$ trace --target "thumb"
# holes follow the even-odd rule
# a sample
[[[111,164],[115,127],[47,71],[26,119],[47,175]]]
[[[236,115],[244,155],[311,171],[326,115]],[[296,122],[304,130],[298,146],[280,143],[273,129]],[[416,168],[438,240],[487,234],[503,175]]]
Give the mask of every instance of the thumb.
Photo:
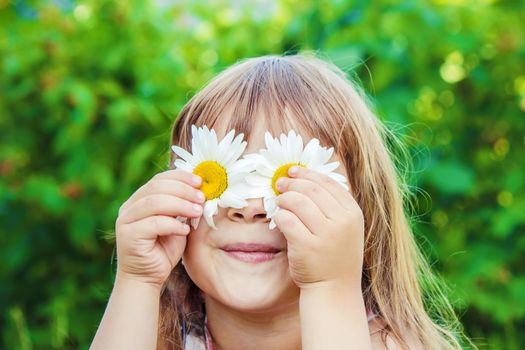
[[[181,258],[186,246],[187,240],[187,236],[183,236],[172,234],[173,235],[161,236],[158,237],[160,243],[164,248],[168,256],[168,258],[173,267],[178,264]]]
[[[282,232],[289,244],[296,245],[296,244],[301,245],[306,244],[308,239],[311,238],[312,235],[305,225],[302,222],[294,213],[290,211],[285,209],[279,208],[272,218],[277,226],[278,229]]]

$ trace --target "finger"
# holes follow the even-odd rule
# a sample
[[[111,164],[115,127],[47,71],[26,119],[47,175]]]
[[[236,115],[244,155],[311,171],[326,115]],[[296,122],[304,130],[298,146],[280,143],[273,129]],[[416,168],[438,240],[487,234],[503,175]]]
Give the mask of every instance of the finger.
[[[200,204],[204,203],[205,199],[204,194],[199,190],[179,180],[175,180],[170,178],[167,179],[157,178],[152,179],[137,190],[122,206],[123,209],[126,209],[138,200],[148,195],[159,194],[165,194],[178,197]]]
[[[278,229],[282,232],[288,242],[288,243],[301,245],[305,244],[311,240],[313,236],[307,228],[296,215],[292,212],[286,209],[279,209],[273,217]]]
[[[148,191],[151,187],[150,183],[159,180],[173,180],[182,182],[186,184],[195,188],[200,188],[202,179],[198,176],[186,171],[178,169],[172,169],[159,173],[155,175],[145,184],[130,197],[120,208],[123,209],[130,206],[136,199],[136,193],[138,192],[142,193]]]
[[[131,223],[121,225],[119,229],[122,235],[126,235],[136,231],[139,238],[150,239],[156,238],[157,236],[174,235],[181,235],[186,236],[190,230],[189,226],[170,216],[157,215],[153,215]]]
[[[285,209],[295,214],[295,215],[310,232],[314,234],[318,234],[326,229],[327,219],[323,213],[315,203],[307,196],[298,192],[290,191],[279,195],[276,199],[276,205],[280,208]]]
[[[289,191],[294,191],[303,194],[312,200],[319,208],[325,217],[332,219],[341,215],[342,215],[342,207],[338,201],[323,187],[318,184],[318,183],[308,179],[302,178],[293,178],[281,177],[276,183],[276,187],[281,193],[285,193]]]
[[[291,178],[304,178],[316,182],[328,191],[339,203],[344,208],[348,210],[353,208],[350,206],[357,203],[351,193],[340,183],[333,178],[336,177],[341,179],[347,179],[340,174],[330,174],[334,177],[324,174],[317,171],[298,166],[295,166],[290,168],[288,173]]]
[[[187,236],[173,235],[168,235],[159,237],[159,243],[163,246],[170,261],[172,267],[174,267],[180,260],[183,254],[186,244],[187,240]]]
[[[149,216],[155,215],[180,216],[193,218],[202,215],[203,210],[203,206],[174,196],[163,194],[157,194],[155,195],[148,195],[138,200],[120,214],[117,221],[124,224],[134,222]]]
[[[157,174],[152,178],[157,179],[167,179],[178,180],[186,183],[196,188],[200,187],[202,180],[199,176],[191,173],[187,171],[180,169],[172,169]]]

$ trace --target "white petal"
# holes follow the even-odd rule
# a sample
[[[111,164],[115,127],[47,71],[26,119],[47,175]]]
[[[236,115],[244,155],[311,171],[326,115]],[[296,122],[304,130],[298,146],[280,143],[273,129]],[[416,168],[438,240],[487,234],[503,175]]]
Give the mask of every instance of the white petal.
[[[231,173],[227,173],[228,188],[234,185],[239,183],[244,182],[245,177],[250,173],[246,172],[235,172]]]
[[[265,141],[267,146],[265,150],[261,150],[260,154],[264,156],[266,159],[271,160],[277,164],[282,165],[286,163],[286,153],[283,146],[280,144],[278,139],[272,138],[270,134],[266,131],[265,137]]]
[[[213,199],[206,202],[204,206],[204,210],[203,215],[207,223],[211,228],[216,229],[218,228],[215,225],[213,220],[213,216],[217,214],[218,210],[217,199]]]
[[[262,165],[263,166],[270,168],[277,169],[278,165],[277,161],[274,158],[266,149],[264,149],[260,151],[260,152],[257,156],[253,156],[249,158],[253,161],[256,166]]]
[[[171,147],[174,153],[179,157],[183,159],[194,166],[198,165],[195,163],[193,155],[186,150],[178,146],[174,145]]]
[[[283,133],[281,133],[279,137],[279,139],[281,146],[285,147],[287,143],[287,135]]]
[[[282,145],[285,150],[286,156],[286,163],[298,162],[302,153],[303,143],[302,139],[300,135],[296,134],[294,130],[290,130],[286,139],[286,143]],[[282,137],[281,140],[282,142]]]
[[[248,190],[247,197],[245,198],[251,198],[249,199],[258,198],[262,198],[270,195],[273,193],[273,189],[270,187],[265,187],[267,188],[261,187],[259,188],[252,188]]]
[[[260,164],[272,169],[276,169],[282,165],[286,164],[285,163],[282,156],[283,154],[282,150],[277,153],[279,154],[273,154],[269,151],[265,149],[264,149],[260,151],[260,155],[261,157],[257,159],[253,157],[257,164]]]
[[[314,138],[314,139],[310,140],[306,146],[305,147],[302,155],[300,161],[300,163],[308,165],[311,164],[319,148],[319,140]]]
[[[265,150],[261,150],[260,153],[264,158],[268,164],[270,164],[276,168],[276,169],[281,166],[287,163],[288,163],[286,155],[284,148],[279,145],[275,150],[271,150],[267,149]]]
[[[206,126],[203,126],[205,127],[199,129],[200,150],[202,155],[205,160],[216,160],[214,159],[213,158],[213,145],[214,147],[213,140],[212,141],[213,136],[210,132]]]
[[[339,167],[340,163],[341,162],[336,161],[334,162],[328,163],[324,165],[320,166],[314,169],[324,174],[327,174],[333,171]]]
[[[210,146],[218,146],[218,141],[216,133],[214,129],[210,129],[208,133],[208,140],[210,144]]]
[[[202,146],[200,141],[198,137],[194,137],[191,142],[192,146],[192,154],[193,154],[195,158],[195,162],[198,164],[206,160],[206,159],[203,154],[202,150]]]
[[[272,196],[266,197],[263,200],[263,204],[264,208],[267,213],[267,217],[272,217],[277,207],[275,201],[275,199],[276,197],[274,193]]]
[[[228,174],[229,173],[242,172],[250,172],[254,170],[255,170],[256,163],[253,160],[249,159],[240,159],[230,165],[227,169]]]
[[[269,132],[265,132],[265,136],[264,134],[265,140],[266,148],[271,151],[275,147],[275,143],[274,139]]]
[[[180,169],[190,172],[192,172],[194,169],[195,168],[188,163],[180,159],[176,159],[178,160],[175,160],[174,165],[177,169]]]
[[[243,153],[247,145],[247,141],[242,141],[236,148],[232,148],[229,150],[230,156],[227,161],[224,165],[227,167],[229,166],[239,159]]]
[[[265,187],[269,185],[271,185],[271,178],[265,177],[256,174],[252,174],[245,177],[247,183],[252,186]]]
[[[247,201],[243,199],[238,196],[232,191],[228,189],[220,196],[219,203],[220,206],[225,208],[230,207],[238,209],[246,207],[248,205]]]
[[[260,189],[252,186],[250,186],[244,181],[238,183],[228,187],[228,190],[230,190],[234,193],[240,198],[244,199],[255,198],[252,193],[255,189]]]
[[[197,128],[194,124],[191,126],[191,130],[192,138],[195,138],[197,136],[198,132]]]
[[[269,224],[269,229],[272,230],[276,228],[276,225],[274,219],[271,219],[270,223]]]
[[[196,217],[198,218],[193,218],[190,220],[191,224],[192,227],[196,230],[200,222],[200,217]]]
[[[301,136],[297,135],[293,144],[292,145],[291,153],[293,162],[298,162],[301,158],[302,153],[303,149],[303,141]]]
[[[322,152],[318,152],[318,155],[319,165],[322,165],[328,162],[332,156],[334,149],[332,146],[331,148],[327,149],[325,148],[324,147]]]
[[[228,149],[227,151],[227,155],[223,158],[223,165],[227,167],[228,167],[241,156],[245,149],[247,144],[245,141],[242,141],[244,135],[241,133],[234,139],[231,145]]]
[[[256,171],[259,175],[270,178],[270,179],[274,177],[273,176],[275,172],[278,169],[274,168],[269,168],[269,167],[262,164],[259,164],[256,169]]]
[[[230,146],[234,136],[235,131],[233,130],[232,130],[222,139],[217,148],[217,152],[216,152],[218,157],[217,160],[219,163],[224,164],[224,160],[225,158],[228,154],[228,149]]]
[[[208,152],[210,159],[211,160],[218,161],[221,157],[221,155],[217,152],[218,148],[218,143],[217,136],[215,130],[212,129],[209,134],[208,137]]]
[[[262,158],[262,156],[258,153],[248,153],[250,154],[245,154],[243,157],[243,159],[248,159],[254,161],[256,161]]]

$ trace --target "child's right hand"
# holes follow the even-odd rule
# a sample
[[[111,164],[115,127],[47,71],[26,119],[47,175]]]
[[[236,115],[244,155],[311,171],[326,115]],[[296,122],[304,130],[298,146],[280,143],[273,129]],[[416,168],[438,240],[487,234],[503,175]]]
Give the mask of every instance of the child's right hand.
[[[140,188],[120,207],[116,225],[117,257],[117,277],[131,279],[160,286],[165,282],[175,265],[180,261],[186,245],[186,237],[189,232],[189,226],[176,219],[177,216],[192,218],[202,215],[204,196],[198,189],[201,184],[201,178],[183,170],[169,170],[158,174]]]

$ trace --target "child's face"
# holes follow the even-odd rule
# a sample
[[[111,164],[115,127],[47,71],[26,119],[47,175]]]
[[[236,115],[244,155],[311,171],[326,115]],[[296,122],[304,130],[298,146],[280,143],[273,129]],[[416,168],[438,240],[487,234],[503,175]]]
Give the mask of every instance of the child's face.
[[[235,309],[249,311],[262,311],[297,302],[299,295],[299,289],[291,279],[288,268],[287,249],[287,241],[277,227],[270,231],[262,198],[248,199],[248,206],[240,209],[228,208],[219,208],[218,214],[213,217],[218,230],[212,230],[202,218],[197,229],[189,234],[186,249],[183,256],[184,265],[191,279],[207,296],[224,305]],[[225,246],[238,243],[254,243],[272,246],[279,251],[269,260],[254,263],[242,261],[233,257],[224,250]],[[263,117],[256,117],[257,123],[253,129],[244,154],[256,153],[265,147],[264,134],[267,129]],[[223,122],[217,123],[214,128],[220,141],[226,133],[224,117],[219,119]],[[330,161],[340,161],[341,165],[335,171],[347,177],[340,158],[335,153]],[[311,138],[298,130],[306,144]]]

